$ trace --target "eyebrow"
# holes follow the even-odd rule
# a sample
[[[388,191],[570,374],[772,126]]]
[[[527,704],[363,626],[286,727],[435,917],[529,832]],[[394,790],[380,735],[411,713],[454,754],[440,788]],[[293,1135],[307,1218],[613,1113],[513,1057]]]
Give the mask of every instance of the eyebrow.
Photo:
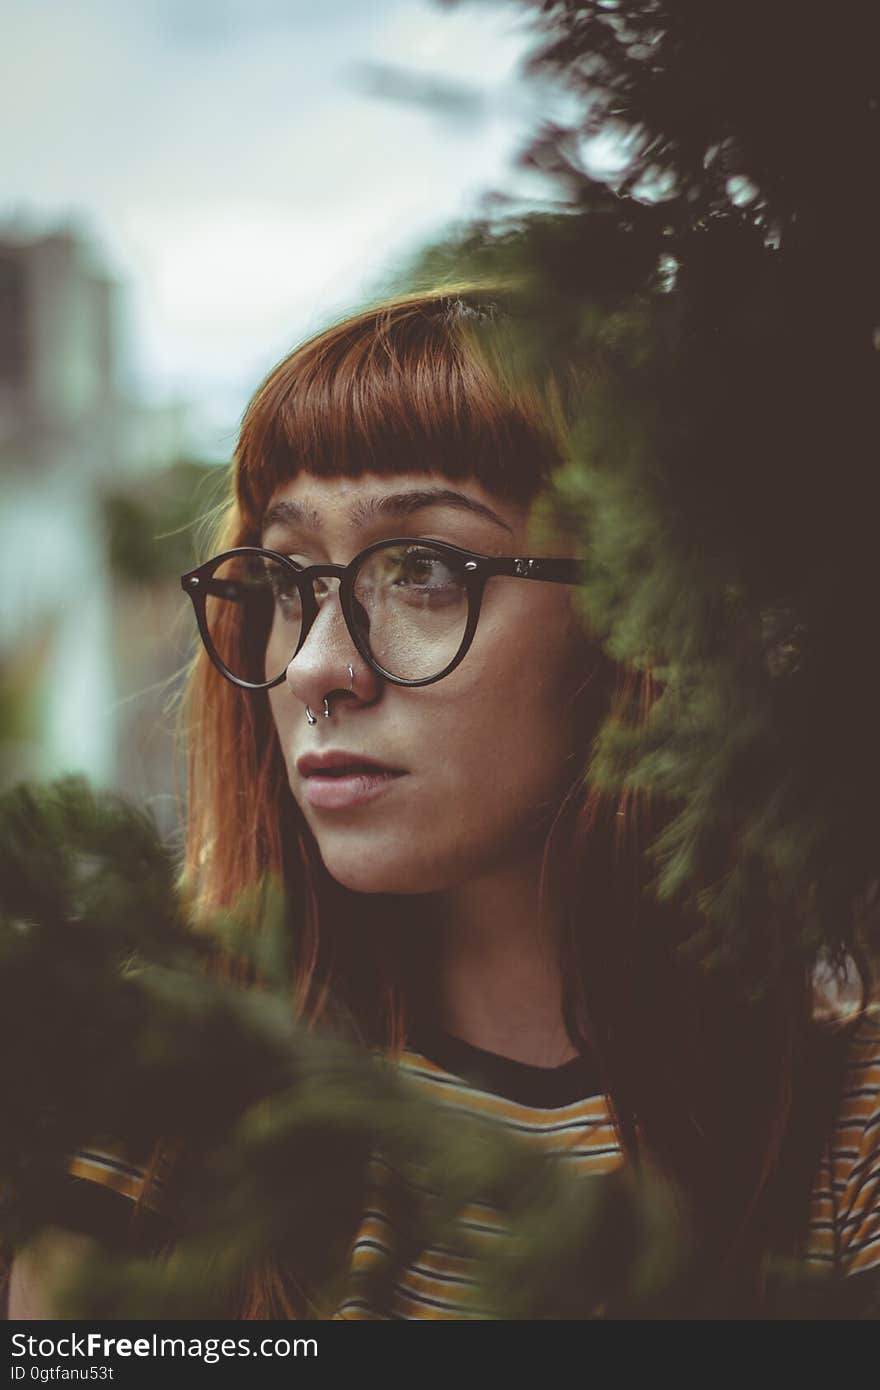
[[[441,505],[469,512],[498,525],[513,535],[513,529],[494,511],[488,506],[452,489],[418,489],[366,499],[355,504],[350,510],[348,516],[349,523],[356,529],[362,530],[379,517],[406,517],[427,507]],[[263,520],[263,533],[273,524],[301,526],[320,531],[322,524],[320,513],[311,506],[289,501],[278,501],[268,508]]]

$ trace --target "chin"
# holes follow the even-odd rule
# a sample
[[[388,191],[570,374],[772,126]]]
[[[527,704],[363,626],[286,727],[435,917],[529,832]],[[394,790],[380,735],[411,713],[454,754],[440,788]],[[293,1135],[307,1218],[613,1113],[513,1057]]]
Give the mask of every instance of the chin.
[[[342,886],[352,892],[367,894],[415,895],[439,892],[449,887],[453,875],[440,872],[438,868],[427,863],[413,864],[411,856],[403,858],[398,851],[386,855],[361,844],[353,854],[318,841],[318,845],[325,868],[332,878]]]

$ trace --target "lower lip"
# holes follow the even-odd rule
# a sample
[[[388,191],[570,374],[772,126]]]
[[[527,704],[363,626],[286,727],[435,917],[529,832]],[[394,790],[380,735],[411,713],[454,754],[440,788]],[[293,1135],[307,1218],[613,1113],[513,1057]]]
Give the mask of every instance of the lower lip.
[[[365,772],[336,777],[312,775],[305,779],[305,797],[310,806],[325,809],[345,809],[361,805],[378,797],[393,783],[406,774],[381,772],[369,773]]]

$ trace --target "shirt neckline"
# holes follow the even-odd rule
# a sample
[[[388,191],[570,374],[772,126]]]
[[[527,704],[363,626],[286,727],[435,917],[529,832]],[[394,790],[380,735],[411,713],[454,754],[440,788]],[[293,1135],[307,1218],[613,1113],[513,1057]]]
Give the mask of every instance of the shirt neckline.
[[[593,1058],[582,1055],[550,1068],[525,1063],[478,1047],[435,1026],[421,1026],[408,1042],[408,1050],[417,1052],[443,1070],[479,1089],[522,1105],[535,1108],[557,1109],[602,1094],[598,1071]]]

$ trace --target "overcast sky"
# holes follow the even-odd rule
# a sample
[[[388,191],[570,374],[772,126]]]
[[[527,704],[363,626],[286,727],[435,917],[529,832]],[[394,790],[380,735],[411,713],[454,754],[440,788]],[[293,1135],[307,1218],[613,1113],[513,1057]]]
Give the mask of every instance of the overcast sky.
[[[193,399],[219,432],[235,424],[247,392],[285,350],[340,309],[356,304],[405,250],[476,207],[483,191],[512,185],[510,158],[535,120],[542,95],[518,79],[518,64],[530,42],[523,9],[514,1],[446,8],[425,0],[76,0],[4,0],[5,71],[0,86],[4,178],[0,220],[19,218],[39,229],[74,220],[97,243],[109,267],[129,285],[133,359],[144,385],[158,397],[177,393]],[[366,75],[372,63],[403,67],[461,88],[469,98],[463,114],[375,96]]]

